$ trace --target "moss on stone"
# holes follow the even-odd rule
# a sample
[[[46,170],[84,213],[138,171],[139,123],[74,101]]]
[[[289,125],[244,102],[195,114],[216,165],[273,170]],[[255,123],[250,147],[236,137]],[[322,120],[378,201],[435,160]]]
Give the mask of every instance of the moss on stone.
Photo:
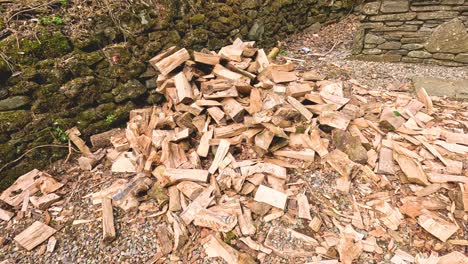
[[[205,22],[205,18],[206,18],[204,14],[200,13],[194,15],[190,17],[189,16],[188,22],[189,20],[190,25],[194,26],[203,24]]]
[[[14,131],[21,129],[21,128],[32,120],[32,117],[30,112],[25,110],[15,110],[17,111],[12,111],[0,112],[0,133]]]

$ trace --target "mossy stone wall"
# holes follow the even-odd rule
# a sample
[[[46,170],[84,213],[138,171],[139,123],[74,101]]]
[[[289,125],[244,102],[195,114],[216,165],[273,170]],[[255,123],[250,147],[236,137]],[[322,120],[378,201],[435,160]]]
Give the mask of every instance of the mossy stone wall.
[[[57,25],[40,26],[35,38],[18,39],[11,36],[0,41],[0,50],[8,59],[8,63],[0,58],[0,168],[34,147],[49,144],[64,144],[63,131],[77,125],[86,140],[91,135],[125,124],[130,110],[147,105],[158,104],[162,97],[154,91],[156,73],[146,62],[163,49],[173,45],[199,50],[203,48],[216,49],[239,37],[245,40],[256,40],[262,47],[270,47],[280,40],[313,24],[337,20],[350,12],[354,2],[349,0],[274,0],[174,1],[164,0],[158,8],[136,5],[129,11],[118,15],[119,26],[108,16],[94,17],[93,22],[93,33],[84,38],[68,35]],[[0,189],[5,188],[18,176],[34,168],[42,168],[53,160],[63,157],[68,152],[67,148],[46,147],[32,150],[21,160],[0,171]]]

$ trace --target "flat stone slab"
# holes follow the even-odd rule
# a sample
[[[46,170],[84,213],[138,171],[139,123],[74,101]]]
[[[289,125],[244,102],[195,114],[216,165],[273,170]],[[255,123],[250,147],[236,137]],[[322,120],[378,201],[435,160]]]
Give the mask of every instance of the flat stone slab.
[[[450,98],[463,99],[468,99],[468,79],[446,79],[431,77],[421,77],[413,77],[412,80],[414,86],[416,90],[419,88],[425,88],[427,92],[431,96],[446,96]]]

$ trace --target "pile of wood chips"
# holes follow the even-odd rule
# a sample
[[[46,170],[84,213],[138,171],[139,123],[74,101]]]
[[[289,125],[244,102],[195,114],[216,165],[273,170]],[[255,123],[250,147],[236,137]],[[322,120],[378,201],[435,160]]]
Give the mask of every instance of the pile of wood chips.
[[[220,257],[229,263],[255,263],[255,259],[262,261],[271,254],[287,257],[309,257],[312,263],[354,263],[364,254],[369,254],[379,261],[384,253],[391,252],[391,263],[468,263],[461,246],[467,246],[468,177],[468,134],[463,134],[463,126],[468,127],[467,103],[429,97],[424,90],[416,91],[417,100],[407,92],[374,91],[351,80],[347,82],[325,80],[314,72],[296,72],[293,62],[280,65],[272,63],[275,53],[268,55],[253,42],[243,42],[238,39],[231,45],[224,47],[218,52],[207,51],[195,52],[192,57],[186,49],[170,48],[149,61],[161,73],[157,79],[157,91],[168,99],[162,106],[133,110],[126,128],[96,135],[91,138],[94,148],[113,146],[105,151],[91,152],[75,127],[66,132],[82,154],[78,161],[82,170],[90,170],[103,159],[111,160],[111,172],[136,175],[128,179],[118,179],[110,187],[88,195],[94,205],[101,204],[103,217],[103,241],[113,241],[116,237],[112,209],[117,207],[125,211],[138,209],[141,201],[152,197],[157,200],[167,225],[157,230],[161,246],[152,262],[177,252],[189,241],[193,231],[211,229],[199,242],[208,257]],[[45,210],[60,198],[53,192],[64,185],[45,173],[35,170],[23,176],[0,196],[2,200],[14,208],[22,207],[18,214],[27,211],[29,200],[34,207]],[[296,171],[318,167],[323,169],[324,175],[332,184],[337,196],[351,202],[347,210],[325,195],[311,194],[311,180]],[[15,237],[15,241],[29,251],[53,235],[56,230],[43,223],[37,222]],[[233,233],[253,254],[248,254],[224,242],[227,235]],[[309,230],[301,232],[273,223],[280,219],[293,225],[301,220]],[[265,238],[255,239],[259,227],[271,226]],[[14,213],[0,210],[0,219],[10,221]],[[412,228],[409,234],[398,233]],[[447,253],[440,257],[436,251]]]

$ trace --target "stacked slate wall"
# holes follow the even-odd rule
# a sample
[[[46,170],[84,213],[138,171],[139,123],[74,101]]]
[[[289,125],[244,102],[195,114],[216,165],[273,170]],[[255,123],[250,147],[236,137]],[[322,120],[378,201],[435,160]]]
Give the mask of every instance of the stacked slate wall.
[[[468,66],[468,0],[372,0],[364,2],[359,11],[361,23],[361,28],[356,36],[353,48],[354,58],[373,61],[424,63],[431,63],[449,66]]]

